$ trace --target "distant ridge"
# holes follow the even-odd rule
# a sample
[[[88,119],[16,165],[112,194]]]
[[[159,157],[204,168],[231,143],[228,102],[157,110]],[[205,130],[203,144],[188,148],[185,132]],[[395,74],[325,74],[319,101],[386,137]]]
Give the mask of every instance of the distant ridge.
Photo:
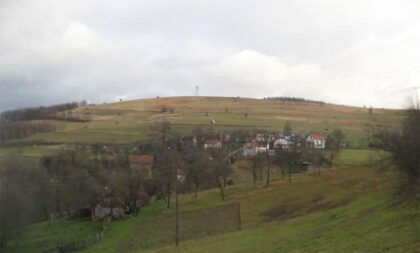
[[[323,101],[313,100],[303,98],[293,97],[289,97],[282,96],[278,97],[267,97],[262,99],[268,100],[272,100],[286,102],[300,102],[311,103],[321,105],[330,104]]]

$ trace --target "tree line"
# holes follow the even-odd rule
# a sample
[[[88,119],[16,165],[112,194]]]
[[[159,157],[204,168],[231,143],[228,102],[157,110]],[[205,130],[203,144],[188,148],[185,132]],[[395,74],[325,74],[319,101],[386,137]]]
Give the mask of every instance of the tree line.
[[[128,198],[133,186],[129,184],[131,179],[129,174],[127,157],[122,152],[112,157],[107,157],[100,154],[93,153],[89,147],[76,147],[64,150],[54,155],[43,157],[40,162],[36,163],[12,156],[2,160],[0,175],[0,248],[5,246],[5,244],[18,229],[26,225],[37,221],[46,220],[52,223],[59,219],[73,215],[78,210],[89,208],[96,195],[104,191],[105,187],[115,188],[118,193]]]
[[[405,116],[399,129],[395,130],[384,128],[376,129],[372,129],[372,134],[374,138],[374,142],[373,146],[377,148],[385,151],[390,155],[384,158],[382,162],[385,168],[388,167],[394,167],[404,175],[403,180],[401,183],[401,193],[408,197],[416,196],[419,197],[420,187],[420,100],[416,97],[409,99],[409,106],[404,112]]]
[[[27,108],[11,110],[5,111],[0,114],[0,121],[27,121],[31,120],[44,119],[56,113],[74,109],[79,107],[79,103],[75,102],[66,103],[49,106],[44,106]]]
[[[90,121],[85,117],[83,118],[77,115],[75,117],[70,111],[80,106],[77,102],[73,102],[71,103],[66,103],[50,106],[45,106],[12,110],[6,111],[0,113],[0,145],[6,144],[9,140],[25,138],[33,134],[40,133],[51,132],[56,130],[56,126],[53,123],[38,121],[44,119],[53,119],[70,121],[83,122]],[[87,102],[82,102],[80,105],[83,105]]]
[[[269,97],[263,98],[267,100],[272,100],[284,102],[294,102],[311,103],[320,105],[324,105],[327,104],[323,101],[313,100],[303,98],[293,97],[282,96],[280,97]]]
[[[38,122],[0,122],[0,145],[6,144],[9,140],[25,138],[31,135],[36,133],[40,133],[51,132],[56,130],[56,126],[48,122]]]
[[[199,190],[208,188],[219,187],[223,198],[225,188],[228,183],[228,175],[231,170],[225,158],[223,151],[202,151],[198,148],[179,145],[179,138],[175,136],[166,136],[164,143],[159,137],[159,146],[151,141],[138,146],[139,152],[150,153],[154,155],[153,178],[147,178],[129,165],[129,159],[132,149],[127,147],[119,147],[110,154],[98,145],[72,146],[53,155],[45,156],[37,163],[27,161],[12,155],[2,161],[0,173],[0,248],[4,247],[6,243],[19,228],[37,221],[47,220],[52,224],[58,220],[68,217],[83,215],[94,207],[105,193],[110,192],[125,204],[127,208],[127,213],[131,215],[137,215],[141,208],[149,203],[152,198],[165,199],[169,209],[171,198],[175,192],[195,192],[196,197]],[[186,176],[187,180],[176,188],[176,182],[181,173]],[[211,159],[213,163],[205,163]]]

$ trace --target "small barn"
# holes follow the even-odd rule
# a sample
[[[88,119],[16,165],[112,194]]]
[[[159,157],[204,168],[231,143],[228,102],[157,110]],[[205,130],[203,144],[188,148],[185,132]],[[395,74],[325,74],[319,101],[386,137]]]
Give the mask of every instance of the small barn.
[[[95,221],[105,219],[116,220],[125,218],[126,213],[129,209],[123,201],[122,201],[111,192],[107,190],[106,192],[97,194],[90,200],[91,210],[91,219]]]

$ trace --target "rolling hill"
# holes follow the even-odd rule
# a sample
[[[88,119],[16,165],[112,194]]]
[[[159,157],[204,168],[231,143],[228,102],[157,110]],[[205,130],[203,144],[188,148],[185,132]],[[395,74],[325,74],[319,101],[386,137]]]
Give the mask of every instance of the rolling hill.
[[[176,97],[137,100],[83,107],[66,112],[62,116],[89,118],[87,122],[79,122],[60,120],[45,120],[57,126],[57,131],[33,135],[23,140],[12,141],[12,144],[24,144],[0,148],[0,157],[13,153],[31,159],[38,159],[44,155],[51,154],[72,143],[130,144],[148,140],[150,131],[156,122],[166,120],[170,122],[172,133],[187,134],[199,127],[210,127],[217,131],[244,129],[268,131],[281,131],[287,121],[291,123],[294,130],[303,135],[311,131],[328,132],[338,127],[345,132],[347,141],[358,149],[343,149],[331,168],[322,168],[321,174],[307,172],[294,174],[289,184],[274,165],[272,185],[265,186],[264,181],[259,181],[255,190],[252,186],[249,165],[244,161],[237,162],[233,169],[234,185],[228,186],[226,201],[221,200],[217,188],[199,192],[197,200],[190,193],[180,196],[181,210],[181,243],[179,248],[174,246],[173,237],[174,205],[167,210],[164,200],[159,200],[142,209],[138,216],[110,223],[103,240],[80,252],[285,252],[415,252],[420,246],[418,239],[420,235],[418,203],[414,200],[402,200],[398,193],[400,175],[394,171],[379,171],[376,161],[383,156],[380,152],[366,148],[369,136],[368,131],[375,127],[397,128],[403,117],[402,110],[373,109],[373,114],[366,108],[299,102],[286,102],[241,98],[213,97]],[[64,219],[54,223],[42,222],[31,225],[22,230],[16,238],[8,244],[7,252],[37,252],[83,239],[99,231],[102,227],[100,223],[83,220],[70,220]],[[229,205],[238,206],[234,211]]]
[[[53,132],[32,135],[25,139],[11,141],[11,146],[25,146],[18,148],[0,148],[0,156],[9,153],[18,153],[23,156],[36,158],[60,148],[60,144],[77,143],[91,143],[118,144],[133,143],[149,139],[150,130],[157,121],[168,120],[171,124],[171,132],[176,133],[189,133],[197,127],[211,127],[216,131],[238,129],[254,129],[270,131],[281,131],[286,121],[290,122],[294,130],[303,134],[313,131],[328,132],[335,128],[340,128],[345,132],[348,142],[357,147],[365,147],[368,143],[368,131],[377,126],[393,128],[398,127],[403,115],[402,110],[374,109],[372,114],[367,108],[300,102],[286,102],[270,100],[226,97],[170,97],[162,98],[144,99],[82,107],[64,113],[73,117],[90,118],[89,122],[78,122],[58,120],[44,120],[56,125],[57,130]],[[216,124],[208,123],[212,118]],[[32,144],[45,144],[36,147]]]

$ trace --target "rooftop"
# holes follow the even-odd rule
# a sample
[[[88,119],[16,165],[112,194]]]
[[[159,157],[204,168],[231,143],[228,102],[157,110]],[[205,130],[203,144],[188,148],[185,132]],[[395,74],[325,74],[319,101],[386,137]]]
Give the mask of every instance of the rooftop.
[[[151,155],[130,155],[129,158],[130,163],[135,163],[148,164],[152,164],[154,160],[154,157]]]

